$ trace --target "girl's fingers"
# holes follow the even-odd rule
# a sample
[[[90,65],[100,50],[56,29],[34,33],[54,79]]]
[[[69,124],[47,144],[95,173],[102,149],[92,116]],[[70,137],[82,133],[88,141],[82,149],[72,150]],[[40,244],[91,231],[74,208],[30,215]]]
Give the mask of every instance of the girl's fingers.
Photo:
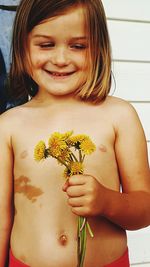
[[[85,184],[85,176],[83,175],[74,175],[70,177],[69,179],[69,183],[70,187],[72,185],[81,185]]]
[[[83,198],[81,197],[75,197],[71,198],[68,198],[68,204],[73,207],[82,207],[83,205]]]
[[[77,185],[79,186],[68,186],[68,188],[66,190],[67,195],[70,197],[80,197],[84,195],[85,193],[84,187],[81,185]]]
[[[85,209],[87,208],[80,206],[82,207],[72,207],[72,211],[75,215],[79,216],[88,217],[89,215],[88,209]]]
[[[63,191],[66,192],[68,187],[77,185],[81,185],[85,184],[85,177],[82,175],[76,175],[69,177],[65,183],[62,188]]]

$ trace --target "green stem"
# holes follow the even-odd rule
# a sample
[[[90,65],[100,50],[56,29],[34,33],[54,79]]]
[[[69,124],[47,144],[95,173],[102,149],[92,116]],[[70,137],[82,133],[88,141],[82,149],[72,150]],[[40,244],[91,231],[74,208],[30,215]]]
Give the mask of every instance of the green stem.
[[[82,231],[82,239],[81,254],[80,267],[83,267],[85,257],[86,247],[87,235],[86,230],[87,232],[86,226],[86,224]]]
[[[62,161],[59,157],[57,158],[56,158],[59,162],[65,166],[66,166],[67,169],[70,170],[68,165],[67,165],[65,161]]]
[[[83,220],[80,230],[81,233],[86,224],[87,219],[84,217]]]
[[[84,217],[79,216],[78,219],[78,267],[83,267],[85,255],[86,249],[87,233],[86,218]]]
[[[70,158],[72,162],[73,160],[73,158],[71,154],[70,153]]]
[[[79,151],[79,160],[82,164],[83,161],[82,160],[82,153],[80,148]]]
[[[81,235],[80,231],[81,225],[80,227],[81,223],[81,218],[79,215],[78,220],[78,225],[77,238],[78,242],[77,243],[77,249],[78,263],[77,267],[80,267],[80,257],[81,243],[80,244],[81,240]]]
[[[71,156],[73,157],[76,162],[78,162],[78,160],[75,155],[71,152]]]
[[[89,233],[92,238],[94,237],[94,235],[90,226],[88,222],[86,222],[87,229]]]
[[[81,162],[82,164],[85,158],[85,153],[82,158],[82,162]]]

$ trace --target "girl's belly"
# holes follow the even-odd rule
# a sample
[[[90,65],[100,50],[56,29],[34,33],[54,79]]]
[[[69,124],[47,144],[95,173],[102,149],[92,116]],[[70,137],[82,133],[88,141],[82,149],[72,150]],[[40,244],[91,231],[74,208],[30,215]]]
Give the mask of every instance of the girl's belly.
[[[59,223],[51,219],[48,225],[44,218],[38,221],[32,218],[22,221],[15,218],[11,238],[11,248],[15,257],[26,264],[32,267],[57,267],[61,266],[70,267],[77,267],[77,216],[71,218],[71,222],[64,217],[59,218]],[[94,238],[91,238],[88,234],[87,241],[87,245],[85,261],[85,267],[100,267],[112,262],[121,256],[126,249],[127,244],[125,231],[103,218],[94,219],[89,219],[89,222],[94,234]]]

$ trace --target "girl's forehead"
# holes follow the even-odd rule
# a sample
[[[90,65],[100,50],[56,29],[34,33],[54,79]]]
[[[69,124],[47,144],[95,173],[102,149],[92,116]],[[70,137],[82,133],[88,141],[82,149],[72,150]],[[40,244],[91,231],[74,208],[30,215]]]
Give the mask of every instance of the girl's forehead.
[[[41,21],[41,22],[32,29],[32,33],[35,34],[41,33],[52,32],[55,34],[63,34],[71,32],[75,34],[80,33],[84,34],[86,30],[85,15],[84,10],[82,7],[74,8],[76,9],[72,9],[68,10],[62,14],[58,15],[54,17],[51,17]]]
[[[71,26],[75,26],[78,25],[84,26],[85,24],[85,9],[82,7],[75,7],[68,10],[67,10],[60,14],[53,17],[50,17],[46,19],[43,19],[39,24],[34,27],[35,28],[40,26],[42,28],[43,24],[44,26],[50,24],[48,25],[54,26],[59,24],[60,25],[66,25],[66,29],[67,28]]]

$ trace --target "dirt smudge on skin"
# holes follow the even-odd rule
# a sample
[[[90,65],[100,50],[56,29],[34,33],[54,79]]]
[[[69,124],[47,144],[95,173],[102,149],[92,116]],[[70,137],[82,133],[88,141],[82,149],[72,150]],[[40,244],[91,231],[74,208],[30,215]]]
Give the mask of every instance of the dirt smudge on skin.
[[[38,201],[37,200],[37,198],[43,194],[43,191],[41,189],[30,184],[31,180],[27,177],[25,176],[21,176],[15,180],[14,189],[15,189],[15,193],[19,193],[22,194],[27,197],[27,199],[31,201],[32,202]]]

